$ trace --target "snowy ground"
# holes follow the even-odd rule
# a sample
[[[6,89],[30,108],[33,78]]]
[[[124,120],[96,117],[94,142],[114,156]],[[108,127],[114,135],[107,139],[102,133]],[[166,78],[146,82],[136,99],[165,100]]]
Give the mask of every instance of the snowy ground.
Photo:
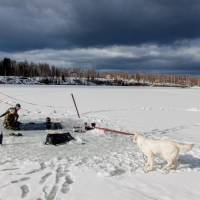
[[[42,123],[48,115],[56,122],[61,122],[67,130],[72,130],[73,125],[79,125],[86,121],[91,122],[95,121],[100,126],[129,132],[140,131],[148,137],[159,138],[168,138],[182,142],[195,144],[193,150],[181,156],[178,170],[165,173],[160,168],[164,164],[162,160],[157,159],[158,170],[148,173],[143,172],[144,158],[138,149],[131,141],[131,137],[119,135],[107,134],[95,130],[87,133],[72,133],[76,140],[65,145],[53,146],[43,144],[47,132],[43,130],[20,131],[25,135],[21,137],[14,137],[8,136],[9,132],[4,130],[4,144],[0,149],[0,200],[22,199],[43,200],[63,199],[84,200],[100,200],[121,199],[128,200],[135,199],[146,200],[152,199],[167,200],[171,199],[182,200],[190,199],[197,200],[200,196],[200,89],[153,88],[100,87],[28,86],[16,86],[0,85],[0,113],[11,105],[20,102],[23,108],[20,112],[20,121],[25,123],[29,122]],[[81,115],[82,119],[78,121],[70,93],[74,93]]]

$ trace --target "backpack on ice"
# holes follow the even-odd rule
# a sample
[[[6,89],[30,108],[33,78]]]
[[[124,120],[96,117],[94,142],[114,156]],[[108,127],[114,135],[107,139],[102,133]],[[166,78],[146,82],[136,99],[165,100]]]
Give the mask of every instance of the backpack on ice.
[[[68,142],[72,140],[75,140],[74,137],[73,138],[69,132],[66,133],[49,133],[46,137],[46,138],[45,144],[50,144],[54,145],[67,143]]]

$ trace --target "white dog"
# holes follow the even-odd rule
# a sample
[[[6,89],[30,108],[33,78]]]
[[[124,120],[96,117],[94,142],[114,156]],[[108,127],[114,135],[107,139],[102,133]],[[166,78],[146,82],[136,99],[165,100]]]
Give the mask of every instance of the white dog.
[[[179,156],[179,152],[186,152],[192,149],[193,145],[194,144],[183,144],[168,140],[158,140],[145,138],[143,135],[136,133],[133,137],[133,142],[135,142],[139,148],[147,157],[147,161],[145,165],[145,169],[146,171],[150,171],[153,170],[154,160],[155,156],[159,156],[163,158],[163,159],[167,161],[167,164],[162,168],[167,170],[172,169],[176,169]]]

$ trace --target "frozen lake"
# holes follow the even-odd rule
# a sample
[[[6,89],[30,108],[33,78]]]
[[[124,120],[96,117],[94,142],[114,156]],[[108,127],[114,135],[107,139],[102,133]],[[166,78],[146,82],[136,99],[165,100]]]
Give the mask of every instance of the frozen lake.
[[[0,113],[4,112],[11,105],[19,103],[23,106],[20,115],[20,122],[43,122],[48,115],[53,121],[60,122],[71,129],[73,123],[82,124],[86,122],[96,122],[98,126],[131,132],[138,131],[149,137],[158,138],[168,138],[182,142],[195,144],[193,150],[182,156],[178,170],[165,174],[160,169],[147,174],[143,172],[144,158],[142,154],[128,136],[105,134],[96,130],[84,134],[72,133],[77,140],[68,144],[54,147],[43,145],[47,131],[38,131],[24,132],[24,137],[19,138],[4,136],[4,145],[0,149],[0,199],[4,200],[17,199],[86,199],[133,199],[175,199],[179,200],[190,199],[199,199],[200,157],[200,89],[157,88],[143,87],[90,87],[68,86],[26,86],[0,85]],[[75,96],[80,113],[81,119],[77,117],[71,96],[71,92]],[[162,165],[162,161],[158,160],[159,165]]]

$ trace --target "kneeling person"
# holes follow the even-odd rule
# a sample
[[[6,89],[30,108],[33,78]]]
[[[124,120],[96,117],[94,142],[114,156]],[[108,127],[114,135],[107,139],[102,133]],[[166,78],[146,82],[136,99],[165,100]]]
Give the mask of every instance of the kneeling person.
[[[7,111],[0,116],[1,117],[5,116],[3,124],[5,128],[15,130],[19,130],[20,128],[20,122],[18,122],[18,118],[19,118],[18,112],[21,108],[20,104],[16,104],[16,106],[14,107],[9,108]]]

